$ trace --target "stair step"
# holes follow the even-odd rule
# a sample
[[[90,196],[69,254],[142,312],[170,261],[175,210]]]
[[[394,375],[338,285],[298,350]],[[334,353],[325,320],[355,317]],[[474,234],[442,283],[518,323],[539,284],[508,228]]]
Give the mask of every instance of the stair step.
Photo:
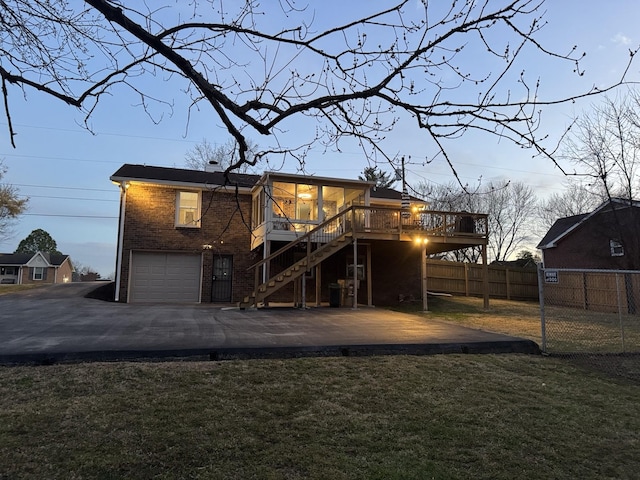
[[[248,306],[254,306],[258,307],[266,298],[277,291],[283,286],[287,284],[294,278],[299,277],[302,272],[306,271],[311,267],[320,264],[325,259],[331,256],[338,250],[344,246],[344,243],[352,240],[352,236],[342,235],[321,246],[307,257],[295,263],[257,287],[257,292],[254,292],[250,297],[246,297],[242,303]]]

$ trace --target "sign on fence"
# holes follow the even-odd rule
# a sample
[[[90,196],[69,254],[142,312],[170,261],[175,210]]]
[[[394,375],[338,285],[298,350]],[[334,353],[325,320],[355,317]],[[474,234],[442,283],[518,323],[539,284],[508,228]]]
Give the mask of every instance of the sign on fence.
[[[560,283],[559,282],[558,271],[556,270],[544,270],[544,277],[545,283],[556,284]]]

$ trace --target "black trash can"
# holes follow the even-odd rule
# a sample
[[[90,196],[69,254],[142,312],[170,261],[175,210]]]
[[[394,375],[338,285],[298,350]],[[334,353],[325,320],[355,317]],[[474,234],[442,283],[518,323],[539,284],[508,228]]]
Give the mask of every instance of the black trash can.
[[[329,303],[330,307],[340,307],[341,295],[341,288],[340,284],[336,283],[330,283],[329,286]]]

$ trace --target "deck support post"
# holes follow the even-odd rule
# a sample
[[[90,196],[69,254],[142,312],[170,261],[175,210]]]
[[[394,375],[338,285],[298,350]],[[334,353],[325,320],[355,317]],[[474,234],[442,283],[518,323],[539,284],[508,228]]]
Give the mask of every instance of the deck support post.
[[[353,268],[353,309],[357,309],[358,289],[358,263],[357,265],[358,257],[358,250],[357,246],[358,240],[357,236],[354,235],[353,248],[353,263],[354,261]]]
[[[427,274],[427,244],[423,242],[421,250],[421,281],[422,301],[423,311],[427,312],[428,311]]]

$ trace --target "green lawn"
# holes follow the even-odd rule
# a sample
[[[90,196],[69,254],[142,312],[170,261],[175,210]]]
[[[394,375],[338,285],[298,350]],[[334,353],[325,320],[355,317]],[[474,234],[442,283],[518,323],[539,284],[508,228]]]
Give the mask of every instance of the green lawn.
[[[319,358],[214,362],[106,363],[0,368],[0,479],[122,479],[432,479],[565,479],[636,479],[640,468],[640,417],[637,413],[640,383],[608,375],[559,358],[521,355],[441,355]],[[490,312],[484,312],[478,299],[446,299],[427,316],[470,325],[514,334],[516,329],[535,339],[534,319],[524,314],[536,305],[494,301]]]
[[[521,478],[636,478],[640,467],[640,416],[636,415],[640,387],[580,369],[558,359],[519,355],[449,355],[416,357],[402,356],[211,362],[129,363],[62,365],[43,367],[5,367],[0,369],[0,478],[101,478],[325,479],[464,478],[508,479]]]
[[[6,284],[4,285],[0,285],[0,296],[5,294],[18,292],[26,290],[30,290],[36,288],[40,288],[46,286],[50,286],[50,284],[19,284],[21,285],[13,284]]]

